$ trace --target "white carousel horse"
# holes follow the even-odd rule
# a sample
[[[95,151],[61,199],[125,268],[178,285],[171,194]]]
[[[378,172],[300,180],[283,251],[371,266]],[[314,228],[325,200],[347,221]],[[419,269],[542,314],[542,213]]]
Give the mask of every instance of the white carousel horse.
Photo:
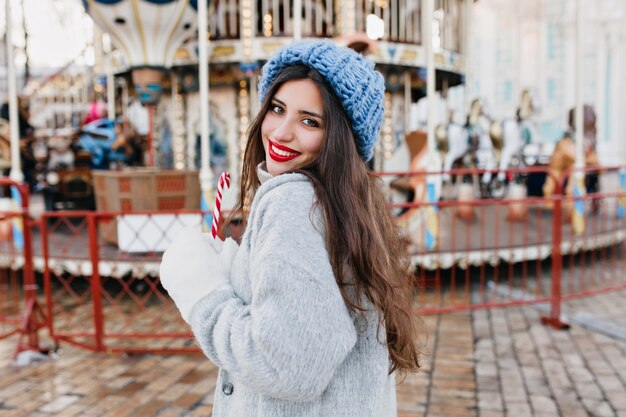
[[[512,166],[530,166],[536,164],[542,156],[542,142],[533,120],[532,116],[536,111],[536,107],[529,91],[524,89],[521,96],[520,105],[515,119],[506,119],[502,121],[502,130],[504,143],[499,163],[499,170],[498,179],[503,182],[506,177],[506,170]]]
[[[446,126],[438,129],[440,144],[446,140],[443,170],[448,171],[452,169],[455,162],[460,161],[462,168],[475,168],[489,170],[496,168],[496,162],[494,146],[489,134],[490,120],[483,112],[481,101],[477,99],[472,102],[467,120],[467,124],[463,126],[457,123],[450,123]],[[481,178],[481,190],[486,190],[492,178],[492,173],[485,173]],[[443,178],[444,182],[450,182],[450,174],[444,174]]]
[[[412,104],[410,110],[410,119],[408,132],[412,132],[417,130],[427,132],[428,110],[428,97],[423,97],[416,102]],[[442,124],[446,124],[449,120],[449,114],[446,102],[439,93],[436,93],[434,98],[435,102],[435,126]]]

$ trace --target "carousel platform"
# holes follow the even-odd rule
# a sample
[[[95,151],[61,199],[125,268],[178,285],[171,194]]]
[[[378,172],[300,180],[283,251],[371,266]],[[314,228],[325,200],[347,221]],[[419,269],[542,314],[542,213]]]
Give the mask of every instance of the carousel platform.
[[[555,226],[553,210],[536,207],[529,208],[526,218],[521,221],[509,221],[507,204],[476,207],[473,218],[469,220],[459,218],[455,207],[443,207],[438,212],[439,232],[436,246],[431,249],[425,249],[422,237],[425,233],[425,221],[420,215],[415,214],[407,232],[411,242],[409,249],[412,264],[428,269],[449,268],[455,265],[463,268],[488,264],[494,267],[500,263],[516,263],[525,261],[542,260],[550,257],[554,250]],[[585,227],[581,234],[574,230],[571,221],[563,222],[559,230],[560,252],[564,255],[610,247],[622,243],[626,238],[626,220],[618,217],[614,208],[607,205],[599,207],[597,212],[585,215]]]

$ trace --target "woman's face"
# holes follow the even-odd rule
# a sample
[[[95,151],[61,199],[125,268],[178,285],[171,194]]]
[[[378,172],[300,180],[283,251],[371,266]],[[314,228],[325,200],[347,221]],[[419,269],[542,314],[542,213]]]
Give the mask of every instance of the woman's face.
[[[270,107],[263,120],[261,128],[267,171],[274,176],[281,174],[287,171],[299,169],[310,164],[318,155],[324,139],[325,125],[322,117],[323,111],[323,99],[320,91],[312,80],[300,80],[288,81],[280,87],[272,99]]]

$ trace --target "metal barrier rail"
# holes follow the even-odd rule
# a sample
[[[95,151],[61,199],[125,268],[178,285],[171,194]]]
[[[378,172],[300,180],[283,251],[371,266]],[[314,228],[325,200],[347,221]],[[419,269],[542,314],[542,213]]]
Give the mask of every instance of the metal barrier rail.
[[[168,214],[163,212],[114,214],[86,212],[43,214],[41,235],[44,258],[44,280],[51,335],[55,339],[96,351],[146,353],[194,353],[198,350],[188,342],[193,338],[173,304],[159,284],[158,267],[161,253],[168,244],[173,224],[179,224],[190,215],[200,219],[200,213]]]
[[[498,200],[446,201],[392,204],[394,210],[409,209],[398,217],[404,221],[404,231],[412,261],[415,267],[419,291],[416,314],[433,314],[460,310],[477,309],[527,304],[550,303],[550,313],[544,322],[558,327],[565,326],[560,320],[560,307],[563,300],[626,288],[626,279],[620,271],[624,266],[623,248],[626,235],[623,207],[626,200],[626,190],[617,186],[613,191],[576,196],[562,194],[571,171],[556,181],[555,195],[548,198],[531,198]],[[428,248],[425,242],[426,229],[433,223],[439,226],[437,246]],[[571,220],[578,208],[584,209],[584,230],[575,230]],[[586,171],[601,171],[603,176],[616,176],[624,167],[591,168]],[[451,172],[459,177],[466,175],[480,175],[490,171],[468,170],[458,170]],[[424,172],[406,173],[377,173],[381,176],[425,176]],[[515,170],[512,174],[548,173],[546,169],[534,168],[529,170]],[[507,218],[514,209],[525,211],[523,218],[512,221]]]
[[[47,325],[47,320],[40,306],[37,296],[37,287],[34,276],[32,244],[32,224],[28,211],[30,198],[28,186],[16,182],[8,178],[0,178],[0,187],[9,192],[11,197],[11,209],[1,211],[2,218],[0,228],[4,231],[1,236],[6,237],[0,244],[0,259],[2,270],[0,277],[0,338],[4,338],[18,334],[14,358],[23,350],[40,350],[38,331]]]
[[[208,213],[200,211],[146,211],[127,213],[61,212],[44,213],[41,222],[41,249],[43,257],[43,278],[51,336],[59,342],[66,342],[94,351],[138,353],[198,353],[191,333],[160,284],[158,272],[161,256],[179,229],[185,226],[200,226]]]
[[[395,203],[393,210],[412,209],[419,216],[434,212],[439,226],[438,245],[428,249],[421,240],[427,226],[426,220],[404,233],[411,242],[410,253],[415,268],[417,285],[416,314],[431,314],[462,310],[544,303],[550,304],[551,312],[544,322],[561,328],[560,307],[563,300],[626,288],[626,278],[620,273],[624,266],[624,256],[626,190],[611,187],[606,192],[572,197],[559,193],[549,198],[458,201],[439,201],[435,203]],[[90,350],[112,352],[197,353],[192,336],[159,283],[158,270],[161,255],[178,228],[184,225],[198,225],[205,220],[201,211],[145,212],[128,213],[46,212],[38,224],[30,223],[28,230],[36,236],[31,255],[42,274],[48,328],[55,341],[74,344]],[[587,209],[584,231],[577,232],[568,221],[578,204]],[[524,208],[528,214],[515,222],[506,219],[511,208]],[[603,177],[610,179],[618,173],[618,168],[603,168]],[[566,177],[559,179],[557,191],[564,189]],[[451,174],[478,174],[482,172],[462,170]],[[470,217],[457,215],[461,211],[472,212]],[[391,173],[379,173],[383,178]]]

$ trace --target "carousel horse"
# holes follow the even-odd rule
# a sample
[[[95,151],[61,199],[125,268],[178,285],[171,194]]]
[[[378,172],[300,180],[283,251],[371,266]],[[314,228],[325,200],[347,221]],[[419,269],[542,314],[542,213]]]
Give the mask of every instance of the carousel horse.
[[[134,141],[134,135],[133,130],[127,121],[106,119],[99,119],[87,124],[82,127],[79,143],[83,149],[91,154],[92,164],[92,168],[97,169],[109,169],[111,164],[115,164],[119,163],[129,165],[135,163],[139,152],[138,145]]]
[[[503,147],[499,163],[499,170],[498,179],[503,182],[506,178],[506,170],[510,168],[520,168],[532,166],[540,162],[543,157],[541,140],[531,116],[536,112],[536,107],[532,97],[528,90],[524,90],[521,95],[520,104],[515,119],[507,119],[502,122]]]
[[[543,193],[544,197],[548,198],[554,195],[556,187],[555,179],[561,179],[563,175],[573,168],[575,161],[575,142],[573,138],[575,130],[575,107],[569,110],[569,131],[565,133],[563,138],[557,144],[550,160],[549,165],[549,174],[546,178],[543,188]],[[583,112],[583,124],[585,163],[587,167],[599,166],[599,162],[595,148],[596,138],[596,114],[592,105],[584,105]],[[595,192],[599,191],[598,173],[587,173],[585,176],[585,187],[588,192]],[[572,195],[573,191],[573,181],[568,181],[564,190],[566,195]],[[552,208],[551,199],[546,204],[548,208]],[[593,206],[594,211],[597,210],[597,206]]]
[[[417,102],[412,104],[410,110],[410,121],[409,132],[417,131],[417,130],[427,132],[428,112],[428,97],[422,97]],[[434,103],[435,110],[434,114],[435,122],[435,126],[442,124],[447,124],[449,120],[449,114],[446,103],[439,93],[436,93],[434,98],[435,104]]]
[[[452,122],[445,126],[439,126],[437,130],[437,137],[440,148],[445,150],[443,170],[448,171],[454,168],[462,168],[491,170],[496,168],[496,150],[501,148],[500,143],[489,135],[490,120],[483,111],[482,103],[478,98],[472,101],[465,127]],[[480,189],[482,197],[494,197],[495,188],[492,192],[492,173],[486,173],[480,176]],[[449,174],[444,174],[443,181],[449,185],[450,179]],[[474,177],[464,177],[464,182],[474,182]]]
[[[428,101],[428,97],[423,97],[411,105],[410,112],[409,133],[404,137],[409,151],[409,169],[412,171],[440,171],[443,153],[438,143],[439,153],[429,161],[426,157],[428,152],[427,139]],[[392,181],[391,187],[408,194],[408,202],[424,202],[426,178],[424,175],[407,177],[408,179],[402,178]],[[439,93],[436,93],[434,98],[435,104],[435,126],[446,124],[449,119],[449,114],[446,103]],[[436,195],[438,196],[441,189],[441,185],[438,181],[436,185]]]
[[[408,244],[414,248],[422,245],[425,223],[425,218],[419,207],[412,207],[400,214],[397,220],[403,235]],[[405,139],[409,152],[410,158],[410,171],[415,172],[428,172],[428,157],[427,134],[425,131],[417,130],[406,134]],[[425,201],[426,193],[426,175],[419,175],[417,174],[395,180],[389,185],[395,189],[409,194],[409,202],[416,203],[421,203]]]

